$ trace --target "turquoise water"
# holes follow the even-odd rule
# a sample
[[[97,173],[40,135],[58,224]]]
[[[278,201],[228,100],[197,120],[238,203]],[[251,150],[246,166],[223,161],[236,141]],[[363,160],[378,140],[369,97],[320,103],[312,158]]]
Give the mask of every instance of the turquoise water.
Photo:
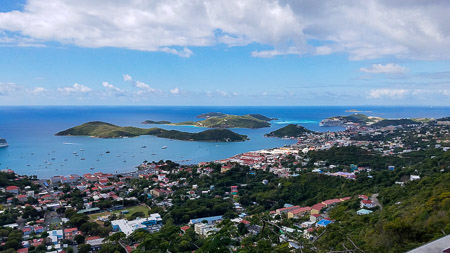
[[[300,124],[315,131],[334,131],[340,128],[322,128],[318,126],[320,120],[331,116],[351,114],[345,111],[352,108],[364,111],[369,115],[389,118],[406,117],[441,117],[450,115],[450,107],[343,107],[143,107],[0,107],[0,136],[6,139],[11,146],[0,149],[0,169],[10,168],[21,174],[35,174],[42,178],[47,178],[54,175],[82,174],[92,172],[118,172],[131,171],[144,160],[155,161],[168,159],[186,164],[222,159],[244,152],[282,146],[296,141],[264,137],[264,134],[291,123]],[[165,120],[176,122],[191,120],[199,120],[194,116],[207,112],[219,112],[241,115],[251,113],[259,113],[269,117],[277,117],[270,128],[254,129],[233,129],[236,133],[248,135],[250,140],[246,142],[226,143],[191,142],[164,139],[151,136],[142,136],[134,138],[114,139],[102,139],[87,137],[76,137],[54,136],[57,132],[89,121],[98,120],[124,126],[134,126],[148,128],[155,127],[155,125],[143,125],[139,122],[146,120]],[[168,126],[156,125],[159,127],[197,133],[206,129],[204,128],[181,126]]]

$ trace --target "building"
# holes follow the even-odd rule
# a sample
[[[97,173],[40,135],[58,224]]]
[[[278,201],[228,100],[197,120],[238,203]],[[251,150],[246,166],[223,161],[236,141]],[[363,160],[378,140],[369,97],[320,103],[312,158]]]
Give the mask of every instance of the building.
[[[114,231],[119,231],[124,233],[128,236],[136,230],[139,229],[145,229],[151,232],[154,232],[159,231],[162,221],[161,216],[157,213],[155,213],[146,218],[140,218],[130,221],[123,219],[111,221],[112,226]]]
[[[64,239],[71,240],[75,239],[74,238],[79,232],[77,228],[68,228],[64,229]]]
[[[202,218],[192,219],[189,221],[189,225],[193,225],[199,223],[203,223],[203,221],[205,221],[209,224],[213,224],[218,222],[222,220],[224,218],[221,216],[213,216],[211,217],[206,217]]]
[[[276,210],[276,214],[278,214],[279,215],[285,213],[283,214],[288,214],[290,211],[301,208],[300,206],[290,206],[292,207],[288,207],[277,209]]]
[[[296,218],[301,217],[308,213],[310,213],[311,209],[311,207],[302,207],[304,208],[300,208],[292,210],[288,212],[288,218]]]
[[[375,207],[375,203],[373,201],[369,200],[361,200],[360,203],[361,208],[371,208]]]
[[[195,233],[205,238],[206,238],[213,232],[219,231],[218,230],[214,225],[201,223],[197,223],[194,225],[194,229]]]
[[[373,211],[365,209],[361,209],[357,211],[357,215],[366,215],[372,213]]]
[[[325,205],[321,203],[318,203],[316,204],[311,207],[311,212],[309,213],[314,214],[319,214],[322,209],[325,208]]]
[[[20,193],[19,192],[20,188],[16,186],[9,186],[7,187],[6,188],[6,192],[11,193],[16,195]]]
[[[332,223],[333,223],[333,221],[328,219],[324,219],[326,218],[323,219],[316,223],[318,224],[315,224],[319,227],[325,227]]]

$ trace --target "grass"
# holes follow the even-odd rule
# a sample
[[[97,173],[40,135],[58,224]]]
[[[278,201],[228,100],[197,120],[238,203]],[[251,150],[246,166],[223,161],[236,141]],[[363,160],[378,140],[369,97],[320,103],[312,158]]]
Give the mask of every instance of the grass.
[[[112,212],[106,211],[101,213],[97,213],[89,215],[91,221],[95,221],[98,217],[110,215],[114,213],[116,214],[120,214],[121,210],[122,211],[128,210],[130,212],[127,214],[125,214],[125,218],[126,218],[130,217],[133,213],[138,212],[143,212],[145,215],[145,217],[148,217],[148,211],[151,210],[147,207],[142,205],[137,205],[139,206],[128,207],[120,210],[116,210]]]

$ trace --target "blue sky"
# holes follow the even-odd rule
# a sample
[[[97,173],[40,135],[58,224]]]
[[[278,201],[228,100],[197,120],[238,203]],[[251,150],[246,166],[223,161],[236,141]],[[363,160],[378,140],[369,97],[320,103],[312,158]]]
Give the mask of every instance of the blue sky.
[[[62,0],[42,1],[36,0],[22,1],[2,0],[0,6],[0,105],[446,105],[450,105],[450,26],[445,13],[450,13],[450,3],[422,1],[320,1],[209,1],[116,1]]]

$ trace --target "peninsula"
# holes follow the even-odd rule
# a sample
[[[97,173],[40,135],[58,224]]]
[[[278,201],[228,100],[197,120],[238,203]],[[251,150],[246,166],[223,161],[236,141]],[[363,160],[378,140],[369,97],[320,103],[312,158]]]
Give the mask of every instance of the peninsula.
[[[368,116],[364,114],[355,113],[347,116],[338,116],[332,117],[325,119],[320,122],[320,126],[326,127],[337,126],[344,126],[350,124],[357,124],[363,126],[369,126],[377,128],[381,127],[394,126],[417,125],[426,122],[435,121],[435,119],[429,118],[423,118],[411,119],[407,118],[393,119],[384,119],[384,118]]]
[[[99,121],[94,121],[79,125],[74,127],[57,133],[56,136],[88,136],[100,138],[113,138],[134,137],[142,135],[151,135],[164,138],[187,141],[223,142],[237,142],[244,141],[248,139],[246,135],[241,135],[226,129],[213,129],[207,130],[197,133],[192,133],[173,130],[167,130],[159,128],[152,128],[148,129],[133,127],[123,127]]]
[[[230,115],[217,112],[212,113],[206,113],[195,116],[198,118],[205,118],[204,120],[196,121],[188,121],[176,123],[172,123],[167,121],[159,121],[147,120],[141,123],[146,124],[162,124],[184,126],[193,126],[211,128],[244,128],[255,129],[259,128],[270,127],[270,121],[276,118],[270,118],[263,115],[258,114],[236,115]]]

